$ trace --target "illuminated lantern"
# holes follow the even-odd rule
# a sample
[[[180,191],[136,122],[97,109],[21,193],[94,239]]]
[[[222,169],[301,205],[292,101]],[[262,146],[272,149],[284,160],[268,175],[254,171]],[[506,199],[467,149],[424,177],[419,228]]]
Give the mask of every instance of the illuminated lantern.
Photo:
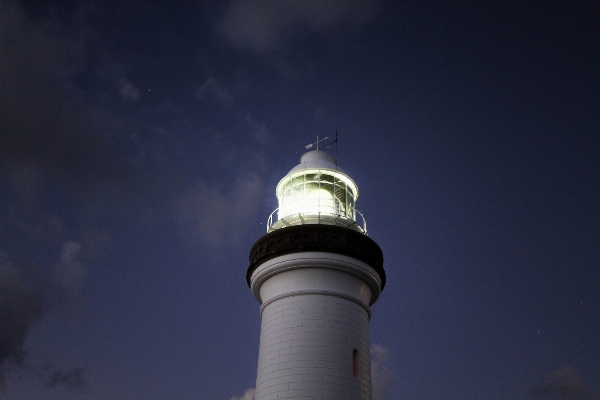
[[[300,164],[293,168],[277,185],[276,191],[279,207],[269,218],[267,232],[288,226],[307,224],[316,224],[335,225],[349,228],[366,234],[366,223],[361,213],[356,210],[355,205],[359,193],[356,183],[338,167],[334,157],[323,151],[315,150],[304,154],[301,158]],[[273,216],[276,211],[278,220],[274,223]],[[357,223],[357,215],[360,216],[362,224]]]

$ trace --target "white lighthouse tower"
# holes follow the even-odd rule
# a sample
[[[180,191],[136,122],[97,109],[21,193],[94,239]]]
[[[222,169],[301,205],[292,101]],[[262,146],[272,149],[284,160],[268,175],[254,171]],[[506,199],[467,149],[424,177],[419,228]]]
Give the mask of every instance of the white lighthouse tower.
[[[360,399],[371,400],[371,381],[369,321],[371,315],[370,306],[376,302],[385,284],[382,253],[378,245],[366,235],[366,222],[354,207],[359,193],[356,183],[338,167],[335,159],[328,153],[318,150],[305,153],[299,163],[278,183],[276,191],[280,207],[269,217],[267,232],[251,249],[247,280],[254,296],[259,301],[262,320],[255,400],[290,399]]]

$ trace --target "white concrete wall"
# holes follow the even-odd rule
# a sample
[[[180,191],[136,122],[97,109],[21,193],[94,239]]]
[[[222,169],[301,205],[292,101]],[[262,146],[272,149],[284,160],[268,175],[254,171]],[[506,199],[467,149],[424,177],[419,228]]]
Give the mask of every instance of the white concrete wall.
[[[348,297],[360,302],[367,310],[372,294],[370,288],[361,278],[342,271],[324,268],[306,266],[306,267],[282,271],[266,279],[259,289],[260,297],[264,308],[269,302],[281,297],[295,293],[329,293],[344,297]]]
[[[285,399],[371,399],[370,359],[369,354],[370,344],[367,312],[362,306],[351,300],[333,295],[311,294],[298,294],[279,299],[270,303],[263,309],[256,396],[256,400]],[[360,378],[353,377],[353,349],[359,349],[360,371]]]
[[[368,307],[373,296],[371,288],[378,276],[369,266],[355,259],[331,253],[318,252],[283,256],[264,263],[253,274],[251,280],[253,291],[261,303],[262,322],[258,368],[256,400],[287,399],[318,399],[371,400],[369,320],[370,314]],[[353,348],[359,351],[360,377],[353,377]]]
[[[266,297],[272,295],[267,291],[266,286],[277,285],[276,290],[291,294],[294,290],[306,291],[311,289],[318,290],[330,290],[336,294],[341,290],[360,301],[366,301],[365,294],[361,292],[367,287],[370,291],[370,299],[364,303],[370,305],[374,304],[381,292],[381,278],[369,265],[352,257],[334,253],[320,252],[300,252],[277,257],[262,263],[251,275],[251,289],[256,299],[262,304],[267,303],[270,299]],[[319,278],[319,274],[313,274],[309,277],[301,278],[297,277],[290,279],[278,280],[276,285],[274,281],[264,284],[271,278],[288,271],[315,269],[323,271],[339,271],[360,280],[360,286],[349,287],[324,275]],[[339,276],[340,280],[347,281],[347,277]],[[299,279],[307,283],[301,285]]]

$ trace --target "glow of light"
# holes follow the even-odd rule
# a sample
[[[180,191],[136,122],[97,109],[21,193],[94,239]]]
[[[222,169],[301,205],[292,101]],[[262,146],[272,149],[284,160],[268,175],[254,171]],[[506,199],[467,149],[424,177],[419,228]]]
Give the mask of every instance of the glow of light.
[[[280,208],[280,215],[304,214],[308,215],[329,214],[335,214],[335,205],[333,196],[328,190],[316,188],[318,189],[308,189],[303,193],[297,193],[294,200]]]

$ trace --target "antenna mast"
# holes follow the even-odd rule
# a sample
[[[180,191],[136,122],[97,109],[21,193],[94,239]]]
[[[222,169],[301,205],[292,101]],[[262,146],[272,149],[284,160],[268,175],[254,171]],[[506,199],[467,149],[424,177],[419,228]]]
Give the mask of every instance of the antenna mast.
[[[336,129],[335,134],[335,140],[332,141],[321,147],[322,149],[326,149],[328,148],[335,143],[336,147],[335,151],[336,161],[337,163],[338,149],[338,132]],[[322,138],[324,139],[319,139],[319,137],[317,134],[317,141],[313,143],[309,144],[305,146],[306,149],[313,148],[311,147],[316,146],[316,150],[319,151],[319,143],[328,139],[328,137]]]
[[[336,138],[335,136],[335,141],[334,141],[336,145],[336,161],[337,163],[338,155],[338,133],[337,128],[335,132]]]

